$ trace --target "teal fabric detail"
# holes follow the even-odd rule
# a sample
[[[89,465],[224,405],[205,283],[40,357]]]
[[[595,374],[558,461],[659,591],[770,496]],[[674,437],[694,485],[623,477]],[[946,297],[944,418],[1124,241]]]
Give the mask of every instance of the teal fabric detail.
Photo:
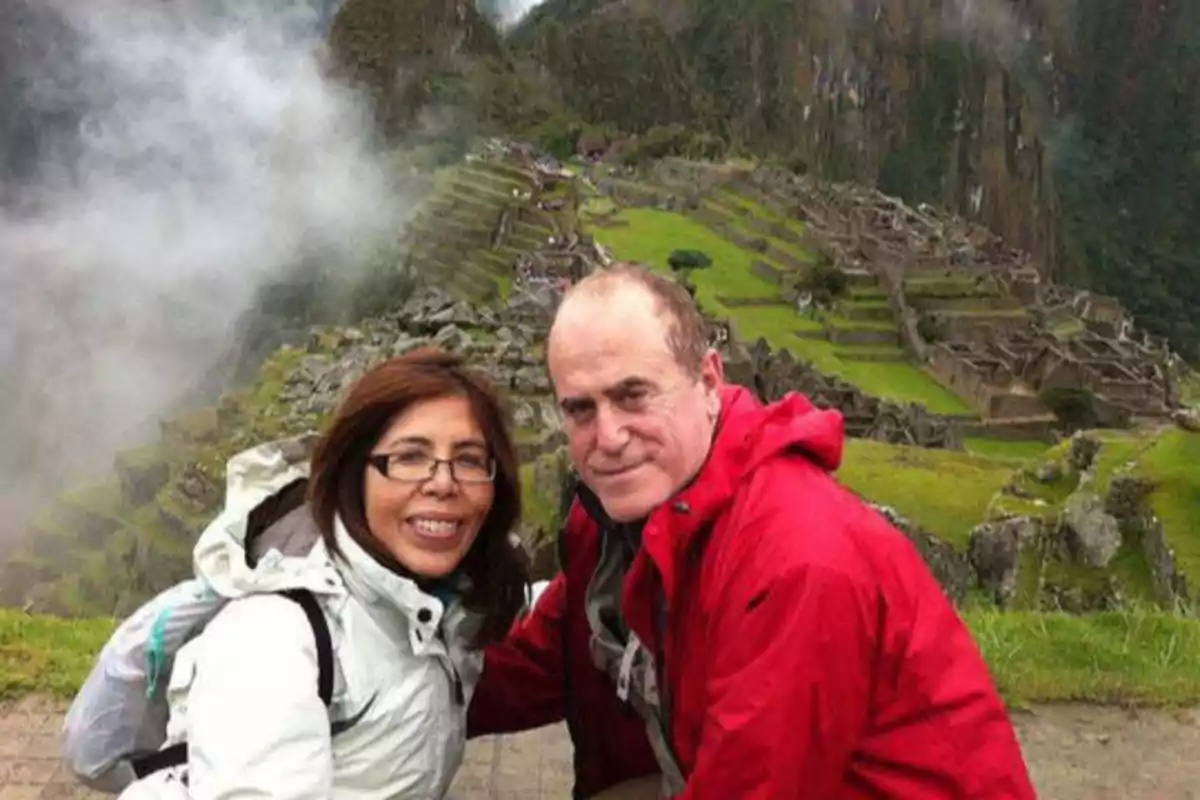
[[[418,581],[418,587],[423,591],[437,598],[445,608],[449,608],[460,596],[461,592],[459,588],[460,578],[459,572],[457,570],[449,575],[433,580],[426,579]]]
[[[168,605],[158,614],[152,627],[150,637],[150,645],[147,652],[148,670],[147,698],[153,698],[166,659],[165,632],[165,626],[171,609]]]
[[[458,596],[458,592],[453,584],[440,581],[429,588],[430,593],[440,601],[446,609],[451,606],[453,602]]]

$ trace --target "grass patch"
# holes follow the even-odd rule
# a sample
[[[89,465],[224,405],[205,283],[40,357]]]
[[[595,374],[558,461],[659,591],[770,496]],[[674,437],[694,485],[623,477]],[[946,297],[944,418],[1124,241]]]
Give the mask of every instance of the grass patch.
[[[116,627],[116,621],[108,618],[73,620],[33,615],[10,609],[0,609],[0,700],[8,700],[32,694],[68,699],[77,691],[92,666],[95,656]]]
[[[522,519],[533,526],[553,529],[557,523],[558,498],[546,496],[544,492],[539,491],[538,483],[535,471],[536,467],[535,463],[526,463],[519,468],[522,491]]]
[[[1077,616],[1026,612],[1009,612],[972,608],[962,613],[1004,697],[1011,705],[1071,701],[1162,706],[1200,703],[1200,621],[1145,610]],[[36,694],[67,701],[77,692],[103,644],[115,628],[116,620],[105,618],[68,620],[0,609],[0,701]]]
[[[843,465],[836,474],[843,483],[869,500],[890,506],[922,527],[962,549],[966,547],[970,531],[983,520],[992,497],[1009,478],[1013,468],[1010,462],[956,451],[895,445],[861,439],[848,439]]]
[[[727,207],[744,209],[749,215],[768,222],[783,224],[793,233],[799,236],[804,235],[804,225],[802,221],[790,217],[765,204],[759,202],[728,188],[721,188],[714,193],[717,200]]]
[[[627,223],[625,227],[595,230],[594,234],[620,258],[643,262],[669,270],[668,259],[672,251],[689,249],[703,251],[713,260],[712,266],[691,271],[691,278],[697,288],[697,295],[703,293],[708,298],[718,294],[733,298],[777,296],[779,287],[751,273],[752,260],[761,260],[697,221],[676,213],[646,208],[626,208],[618,216]]]
[[[1072,616],[1060,614],[972,609],[963,614],[1005,699],[1014,705],[1042,702],[1077,701],[1110,704],[1165,705],[1189,705],[1200,702],[1200,621],[1147,610]]]
[[[745,206],[733,201],[723,202],[710,200],[703,203],[710,212],[722,215],[728,226],[743,236],[763,240],[800,262],[813,262],[813,255],[792,236],[799,238],[803,235],[803,222],[772,216],[769,210],[763,208],[763,213],[744,212]],[[780,238],[779,225],[788,232],[788,238]],[[751,218],[766,227],[756,228],[750,223]],[[777,235],[764,233],[765,230],[774,230]]]
[[[973,411],[963,400],[942,386],[931,376],[912,364],[905,362],[869,362],[839,359],[832,349],[829,356],[837,361],[829,371],[870,394],[904,404],[914,403],[921,404],[931,413],[950,415],[968,415]],[[837,349],[849,351],[852,346],[840,345]],[[864,351],[870,351],[875,346],[864,346]]]
[[[996,459],[1003,459],[1016,462],[1023,462],[1039,458],[1046,453],[1050,446],[1044,442],[1035,440],[1013,440],[995,439],[984,437],[966,437],[964,444],[965,449],[970,453]]]
[[[589,196],[581,205],[581,213],[592,215],[607,215],[617,213],[618,207],[614,201],[609,197],[605,195],[598,196]]]
[[[1067,498],[1077,488],[1078,476],[1068,471],[1066,461],[1071,445],[1069,438],[1047,449],[1044,445],[1040,457],[1028,464],[1028,469],[1017,476],[1015,483],[1024,493],[1031,495],[1032,499],[1025,499],[1007,495],[997,495],[992,509],[996,514],[1012,513],[1051,519],[1059,515]],[[1135,468],[1141,455],[1154,441],[1152,431],[1098,430],[1089,433],[1101,441],[1101,448],[1093,469],[1094,479],[1090,488],[1102,496],[1106,493],[1114,476]],[[1039,465],[1057,462],[1063,469],[1061,477],[1050,483],[1044,483],[1033,478]]]
[[[821,324],[786,307],[753,307],[729,308],[717,300],[718,295],[735,299],[777,296],[779,288],[753,274],[751,264],[762,256],[742,249],[697,221],[680,214],[647,208],[626,208],[616,217],[626,223],[619,227],[597,227],[591,233],[620,259],[639,261],[668,271],[668,256],[676,249],[701,249],[713,259],[712,267],[693,270],[690,275],[700,306],[708,313],[735,321],[742,338],[750,344],[762,337],[775,349],[788,349],[793,355],[810,362],[823,373],[840,376],[867,393],[901,403],[919,403],[935,414],[963,414],[972,411],[962,399],[940,385],[934,378],[911,364],[843,361],[835,352],[846,348],[821,339],[803,339],[794,335],[797,330],[817,330]]]
[[[897,323],[892,319],[883,320],[861,319],[856,319],[835,315],[828,315],[826,319],[830,327],[851,331],[882,331],[893,333],[897,330]]]
[[[1057,323],[1050,330],[1051,335],[1060,340],[1066,340],[1075,338],[1086,332],[1086,328],[1082,320],[1072,317]]]
[[[1138,467],[1139,474],[1153,482],[1155,486],[1150,501],[1155,513],[1161,519],[1169,543],[1174,548],[1178,567],[1193,581],[1200,580],[1200,434],[1186,432],[1180,429],[1171,429],[1159,438],[1155,444],[1142,454]]]

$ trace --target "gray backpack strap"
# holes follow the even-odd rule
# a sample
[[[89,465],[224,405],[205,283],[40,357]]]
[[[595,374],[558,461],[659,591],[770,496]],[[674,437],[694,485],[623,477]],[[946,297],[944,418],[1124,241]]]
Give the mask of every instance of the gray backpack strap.
[[[283,590],[279,594],[298,604],[304,612],[313,631],[316,644],[318,667],[318,695],[328,709],[332,703],[334,676],[334,659],[331,635],[325,615],[314,595],[310,591],[302,589]],[[132,759],[130,763],[135,775],[139,779],[163,769],[186,764],[188,759],[188,747],[185,741],[166,748]]]

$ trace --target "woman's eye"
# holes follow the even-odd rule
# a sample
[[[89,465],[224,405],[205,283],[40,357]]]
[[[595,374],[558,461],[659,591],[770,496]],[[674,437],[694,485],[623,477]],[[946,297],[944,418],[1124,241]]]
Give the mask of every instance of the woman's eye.
[[[456,461],[464,466],[473,467],[480,467],[485,465],[487,460],[485,456],[477,455],[462,455],[457,458]]]
[[[406,453],[400,453],[392,455],[391,459],[393,463],[405,465],[413,465],[420,464],[428,460],[428,456],[424,453],[420,452],[410,452]]]

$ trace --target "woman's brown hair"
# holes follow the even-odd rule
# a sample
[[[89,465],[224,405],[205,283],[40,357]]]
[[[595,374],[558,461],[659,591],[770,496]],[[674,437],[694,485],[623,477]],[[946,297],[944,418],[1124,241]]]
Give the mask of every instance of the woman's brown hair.
[[[471,581],[462,599],[465,606],[485,619],[474,644],[481,646],[503,639],[523,605],[527,577],[524,560],[508,538],[520,517],[519,461],[510,435],[507,412],[487,379],[466,368],[461,357],[429,346],[393,358],[372,368],[350,388],[313,452],[307,499],[330,552],[339,553],[334,534],[334,517],[340,518],[351,536],[380,562],[400,574],[411,574],[385,550],[368,528],[364,505],[364,476],[368,455],[395,416],[419,401],[458,395],[467,399],[487,441],[496,464],[493,503],[477,537],[459,568]]]

